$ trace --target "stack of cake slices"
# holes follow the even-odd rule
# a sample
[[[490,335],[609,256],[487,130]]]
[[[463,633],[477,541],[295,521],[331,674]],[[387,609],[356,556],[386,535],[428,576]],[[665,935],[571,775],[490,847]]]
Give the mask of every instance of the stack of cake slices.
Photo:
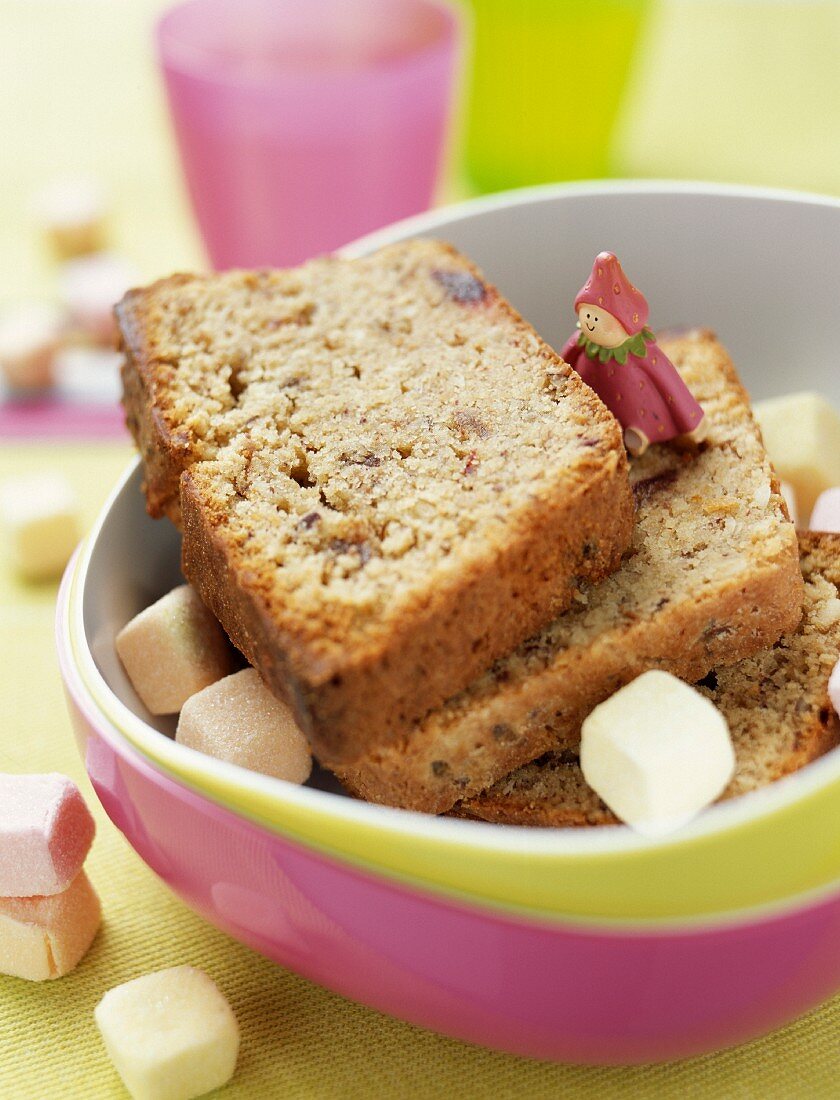
[[[358,797],[412,809],[522,823],[593,824],[614,819],[582,780],[577,761],[581,723],[593,707],[644,671],[655,667],[701,685],[729,719],[739,763],[727,796],[768,782],[836,745],[840,732],[826,700],[828,674],[840,648],[838,540],[810,535],[799,545],[744,391],[724,349],[709,331],[675,334],[661,343],[706,413],[708,433],[702,445],[659,445],[627,463],[619,426],[599,400],[464,257],[442,242],[408,241],[355,261],[325,258],[291,271],[173,277],[129,294],[116,309],[125,351],[124,398],[127,421],[142,454],[148,510],[181,526],[183,572],[272,691],[290,704],[318,759]]]

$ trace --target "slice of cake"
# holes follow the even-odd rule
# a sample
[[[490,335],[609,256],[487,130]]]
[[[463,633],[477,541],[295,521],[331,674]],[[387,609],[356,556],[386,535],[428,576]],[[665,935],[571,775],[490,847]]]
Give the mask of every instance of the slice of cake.
[[[840,652],[840,535],[805,533],[799,535],[802,570],[805,578],[804,614],[798,630],[784,635],[772,648],[712,673],[698,686],[727,718],[736,755],[736,771],[721,799],[730,798],[759,788],[803,766],[840,744],[840,721],[828,697],[828,679]],[[568,738],[568,744],[515,771],[479,797],[463,802],[458,808],[459,814],[499,823],[548,826],[571,826],[616,823],[617,819],[584,780],[578,760],[579,733]]]
[[[182,523],[184,573],[270,688],[289,702],[323,762],[352,761],[369,748],[400,736],[418,719],[567,607],[584,586],[614,571],[631,538],[633,504],[619,426],[598,399],[466,259],[445,244],[414,240],[356,261],[322,259],[288,272],[235,272],[207,277],[177,276],[128,295],[117,309],[126,355],[124,385],[127,420],[144,457],[148,508]]]
[[[600,702],[648,668],[661,668],[691,682],[765,648],[797,625],[801,614],[803,587],[795,535],[744,390],[724,349],[709,332],[694,332],[661,343],[706,413],[709,437],[699,449],[681,451],[667,445],[655,447],[630,464],[638,510],[632,550],[620,569],[604,582],[579,592],[574,608],[522,644],[394,744],[376,750],[338,774],[349,790],[365,799],[434,812],[448,811],[458,800],[471,799],[523,764],[575,739],[584,717]]]

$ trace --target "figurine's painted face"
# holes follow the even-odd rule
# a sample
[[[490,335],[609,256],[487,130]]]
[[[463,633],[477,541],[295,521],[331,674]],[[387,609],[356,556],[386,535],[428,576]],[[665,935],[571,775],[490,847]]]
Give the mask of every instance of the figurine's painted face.
[[[628,339],[629,334],[617,318],[602,308],[591,304],[583,303],[578,310],[578,315],[581,332],[594,343],[606,348],[613,348],[618,346]]]

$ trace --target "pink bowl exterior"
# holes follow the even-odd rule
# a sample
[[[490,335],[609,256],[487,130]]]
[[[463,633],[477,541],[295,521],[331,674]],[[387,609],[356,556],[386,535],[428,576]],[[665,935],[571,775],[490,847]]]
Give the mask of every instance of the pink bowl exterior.
[[[829,997],[840,985],[840,894],[781,914],[724,925],[649,930],[536,922],[486,908],[445,900],[361,871],[264,830],[158,771],[119,736],[86,695],[62,638],[71,564],[59,598],[59,659],[75,734],[91,781],[106,812],[142,858],[189,907],[228,934],[318,984],[394,1016],[459,1039],[526,1056],[587,1064],[628,1064],[684,1058],[740,1043],[779,1027]]]

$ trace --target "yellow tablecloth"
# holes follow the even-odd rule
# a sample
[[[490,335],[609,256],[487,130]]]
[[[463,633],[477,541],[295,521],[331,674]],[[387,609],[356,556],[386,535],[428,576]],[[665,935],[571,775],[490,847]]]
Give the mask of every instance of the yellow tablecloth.
[[[98,806],[75,750],[59,682],[53,640],[54,586],[26,586],[13,578],[4,559],[0,559],[0,697],[5,704],[0,733],[0,770],[14,772],[58,770],[76,779],[97,817],[98,832],[87,867],[103,902],[104,924],[90,952],[77,971],[58,981],[38,985],[0,976],[0,1097],[4,1100],[99,1100],[126,1095],[104,1052],[91,1012],[106,989],[143,973],[182,962],[206,969],[229,998],[242,1029],[242,1048],[236,1077],[219,1096],[266,1100],[281,1098],[408,1100],[584,1098],[614,1100],[830,1100],[840,1095],[840,997],[773,1036],[725,1053],[670,1065],[629,1068],[591,1068],[537,1063],[464,1045],[420,1030],[345,1001],[284,970],[217,932],[185,908],[142,863]],[[0,445],[0,480],[26,470],[59,466],[73,479],[90,521],[131,453],[127,444]]]
[[[539,1064],[474,1048],[415,1029],[324,992],[222,936],[185,909],[142,863],[99,809],[75,751],[59,684],[53,645],[54,588],[17,584],[0,557],[0,697],[5,703],[0,730],[0,770],[13,771],[59,770],[77,779],[97,816],[98,833],[87,867],[104,903],[104,925],[91,951],[75,974],[40,986],[0,976],[0,1100],[99,1100],[126,1095],[103,1051],[91,1013],[105,989],[149,970],[187,961],[208,971],[228,996],[242,1027],[243,1044],[237,1073],[224,1097],[406,1100],[443,1098],[648,1100],[821,1100],[840,1096],[840,997],[777,1034],[734,1051],[669,1066],[605,1069]],[[198,242],[189,220],[149,46],[151,21],[165,0],[0,0],[0,148],[0,301],[52,293],[55,277],[27,211],[34,190],[56,175],[88,171],[104,181],[114,199],[113,246],[132,258],[147,278],[201,263]],[[56,462],[74,479],[90,519],[130,455],[127,445],[0,445],[0,476]],[[646,110],[638,117],[654,125]]]

